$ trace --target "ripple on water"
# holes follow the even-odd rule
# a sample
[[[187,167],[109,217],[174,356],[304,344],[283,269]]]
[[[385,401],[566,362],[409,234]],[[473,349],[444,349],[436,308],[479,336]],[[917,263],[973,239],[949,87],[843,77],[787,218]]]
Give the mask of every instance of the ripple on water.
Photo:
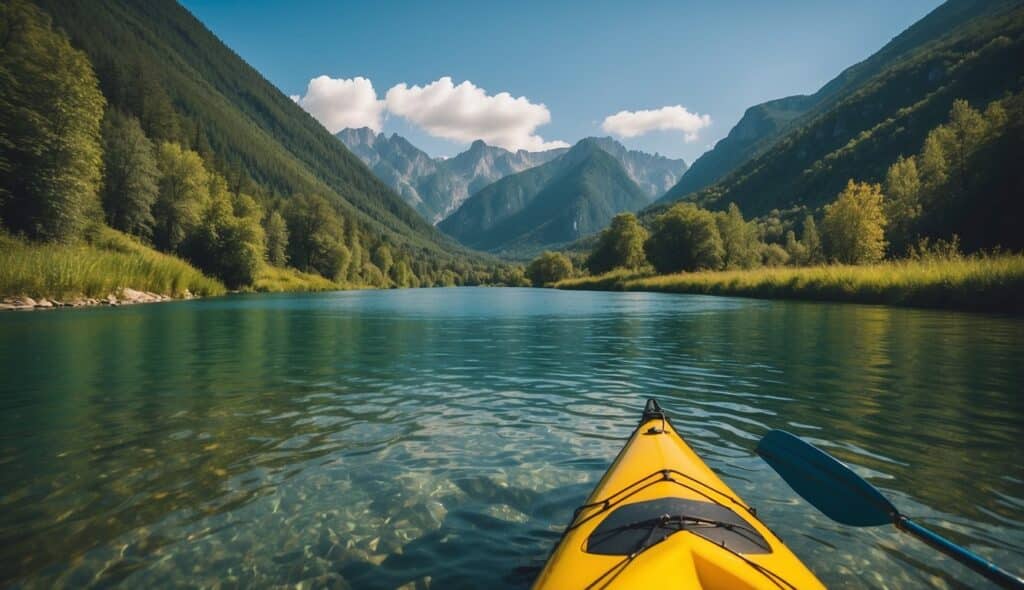
[[[573,293],[504,288],[224,298],[130,309],[0,316],[0,353],[6,378],[0,385],[0,583],[34,588],[124,585],[130,587],[315,584],[357,587],[527,587],[565,524],[620,448],[648,395],[660,398],[689,442],[828,584],[840,587],[975,587],[980,580],[894,531],[842,528],[806,506],[751,450],[767,429],[784,427],[821,444],[885,490],[904,511],[1012,569],[1024,569],[1024,478],[1015,446],[1024,433],[1024,412],[1017,389],[1024,380],[1024,326],[1020,320],[888,308],[643,294]]]

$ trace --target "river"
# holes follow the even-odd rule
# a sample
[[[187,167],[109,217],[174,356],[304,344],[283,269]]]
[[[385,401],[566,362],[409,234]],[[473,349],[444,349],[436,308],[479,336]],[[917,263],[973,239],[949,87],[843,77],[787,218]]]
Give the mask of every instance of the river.
[[[551,290],[466,288],[289,295],[248,295],[142,306],[1,314],[0,322],[0,587],[242,587],[296,584],[362,588],[528,587],[566,523],[622,446],[648,397],[659,398],[687,440],[830,587],[981,587],[983,579],[891,528],[855,529],[831,522],[797,497],[751,449],[770,428],[785,428],[827,449],[884,490],[904,512],[1019,574],[1024,568],[1024,320],[1011,317],[870,306],[637,293],[560,292]]]

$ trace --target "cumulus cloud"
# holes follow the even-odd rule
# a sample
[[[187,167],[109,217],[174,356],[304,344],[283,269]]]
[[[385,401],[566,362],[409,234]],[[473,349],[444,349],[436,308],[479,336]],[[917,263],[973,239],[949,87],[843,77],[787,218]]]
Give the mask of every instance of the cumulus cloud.
[[[525,97],[513,97],[507,91],[492,95],[468,81],[455,85],[450,77],[443,77],[425,86],[398,84],[389,89],[385,98],[386,108],[391,113],[405,118],[433,136],[463,142],[481,139],[490,144],[514,151],[521,149],[539,151],[569,146],[564,141],[546,141],[535,132],[538,127],[550,122],[551,114],[545,105],[533,103]]]
[[[602,124],[602,129],[606,132],[625,138],[640,136],[653,131],[677,130],[683,132],[685,141],[690,143],[698,138],[698,132],[712,123],[709,115],[701,115],[689,112],[686,108],[680,105],[674,105],[652,110],[622,111],[606,117]]]
[[[381,131],[385,105],[384,101],[378,99],[376,92],[370,80],[362,77],[357,77],[350,79],[336,79],[323,75],[310,80],[305,96],[291,95],[292,99],[315,118],[332,133],[336,133],[342,129],[368,127],[377,132]]]

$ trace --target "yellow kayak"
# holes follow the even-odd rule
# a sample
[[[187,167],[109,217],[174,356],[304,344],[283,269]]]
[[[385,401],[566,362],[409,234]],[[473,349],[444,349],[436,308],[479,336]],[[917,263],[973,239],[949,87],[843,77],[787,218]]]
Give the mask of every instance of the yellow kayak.
[[[586,502],[577,511],[535,583],[534,589],[610,588],[623,589],[786,589],[825,588],[818,579],[720,478],[684,442],[655,400],[648,400],[641,422]]]

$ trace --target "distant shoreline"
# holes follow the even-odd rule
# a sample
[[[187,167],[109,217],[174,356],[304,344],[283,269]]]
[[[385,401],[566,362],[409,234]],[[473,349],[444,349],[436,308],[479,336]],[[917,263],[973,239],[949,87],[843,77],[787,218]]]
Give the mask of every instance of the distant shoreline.
[[[748,297],[764,299],[785,299],[855,303],[1024,314],[1024,255],[1000,255],[949,260],[897,261],[865,266],[829,265],[797,268],[779,267],[731,271],[713,271],[664,275],[641,274],[620,270],[596,276],[567,279],[555,284],[555,288],[572,290],[642,291]]]

